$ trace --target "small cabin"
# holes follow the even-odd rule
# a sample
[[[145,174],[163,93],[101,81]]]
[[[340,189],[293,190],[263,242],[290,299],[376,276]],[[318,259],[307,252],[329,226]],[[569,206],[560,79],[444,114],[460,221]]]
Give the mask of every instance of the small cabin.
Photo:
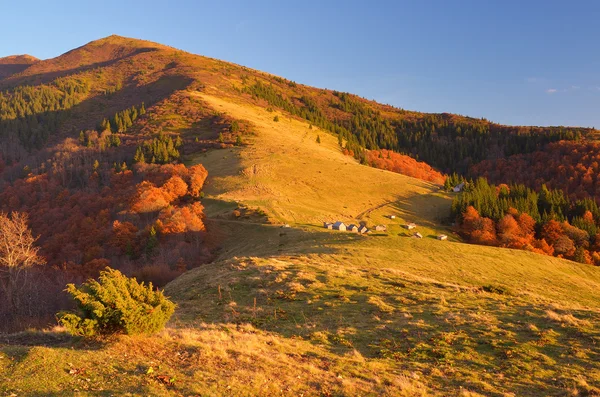
[[[358,233],[359,229],[358,225],[352,224],[348,226],[347,226],[346,230],[350,232],[353,232]]]
[[[366,226],[362,225],[358,228],[358,231],[360,234],[364,234],[369,232],[369,230]]]
[[[457,185],[453,188],[453,192],[460,192],[464,189],[465,183],[463,182]]]
[[[375,225],[375,230],[378,231],[387,231],[387,227],[384,225],[377,225],[376,227]]]
[[[396,219],[396,216],[394,215],[390,215],[389,218],[393,220],[394,219]]]
[[[415,238],[422,239],[423,237],[423,235],[421,233],[417,232],[415,233],[414,233],[413,237]]]
[[[409,230],[415,229],[417,225],[414,223],[409,223],[403,226],[405,227],[405,228]]]
[[[290,225],[289,224],[285,224],[280,227],[282,228],[290,228]]]
[[[342,222],[340,221],[338,221],[333,224],[333,228],[334,230],[345,231],[347,230],[347,226]]]
[[[329,229],[333,229],[333,224],[328,222],[324,222],[324,228]]]
[[[441,234],[437,236],[437,239],[440,240],[447,240],[448,236],[444,234]]]

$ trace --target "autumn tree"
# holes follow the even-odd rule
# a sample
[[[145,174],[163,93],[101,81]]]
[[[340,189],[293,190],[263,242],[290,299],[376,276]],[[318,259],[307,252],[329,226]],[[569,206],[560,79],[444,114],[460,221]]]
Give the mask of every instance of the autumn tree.
[[[461,233],[474,243],[490,245],[494,245],[496,242],[496,235],[494,222],[490,218],[481,217],[475,207],[469,206],[463,215],[461,226]]]
[[[26,279],[26,273],[29,268],[35,265],[39,265],[44,263],[44,259],[38,255],[39,248],[35,244],[36,240],[28,227],[28,215],[24,213],[12,212],[10,215],[6,213],[0,213],[0,281],[3,291],[9,299],[14,309],[19,307],[19,296],[18,291]]]
[[[507,214],[499,221],[497,226],[498,232],[498,237],[501,244],[508,247],[518,248],[522,248],[523,244],[522,238],[522,233],[520,227],[515,219],[512,214]]]

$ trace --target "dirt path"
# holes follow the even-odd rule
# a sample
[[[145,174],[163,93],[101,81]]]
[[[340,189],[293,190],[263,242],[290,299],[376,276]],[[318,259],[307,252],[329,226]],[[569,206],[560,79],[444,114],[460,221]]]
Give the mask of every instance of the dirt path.
[[[369,214],[373,211],[381,208],[391,204],[397,201],[398,200],[391,200],[370,208],[362,212],[356,216],[356,219],[360,219]]]

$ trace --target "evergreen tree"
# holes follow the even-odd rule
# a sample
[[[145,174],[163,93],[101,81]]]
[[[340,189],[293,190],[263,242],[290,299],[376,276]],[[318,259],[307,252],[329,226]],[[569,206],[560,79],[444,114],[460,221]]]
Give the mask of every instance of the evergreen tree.
[[[141,146],[138,146],[134,157],[134,162],[139,163],[145,163],[145,157],[144,152]]]

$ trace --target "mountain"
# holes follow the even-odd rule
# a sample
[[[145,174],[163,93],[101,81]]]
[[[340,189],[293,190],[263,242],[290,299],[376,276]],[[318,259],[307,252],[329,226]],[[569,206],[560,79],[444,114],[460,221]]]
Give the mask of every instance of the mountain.
[[[0,64],[5,65],[32,65],[40,60],[28,54],[24,54],[22,55],[17,55],[4,57],[0,58]]]
[[[18,290],[3,287],[0,308],[0,393],[54,395],[77,389],[80,394],[210,395],[532,395],[597,394],[600,269],[592,266],[521,250],[466,244],[448,221],[454,199],[471,196],[444,191],[442,183],[447,173],[458,172],[463,179],[478,164],[516,156],[534,156],[549,145],[592,144],[596,130],[573,127],[512,127],[453,114],[426,114],[379,104],[350,94],[310,87],[270,74],[145,41],[113,36],[87,44],[53,59],[40,61],[0,79],[0,211],[26,213],[46,265],[28,269]],[[153,337],[116,337],[101,342],[79,341],[56,329],[46,329],[58,311],[71,306],[62,291],[67,282],[79,283],[108,265],[162,288],[179,306],[165,331]],[[338,221],[387,228],[364,235],[325,229],[322,223]],[[403,226],[415,222],[422,239]],[[508,200],[500,187],[494,197]],[[370,165],[406,172],[412,177]]]
[[[0,58],[0,80],[1,80],[14,74],[21,72],[40,60],[32,56],[28,55],[14,55],[16,56],[11,56]]]

